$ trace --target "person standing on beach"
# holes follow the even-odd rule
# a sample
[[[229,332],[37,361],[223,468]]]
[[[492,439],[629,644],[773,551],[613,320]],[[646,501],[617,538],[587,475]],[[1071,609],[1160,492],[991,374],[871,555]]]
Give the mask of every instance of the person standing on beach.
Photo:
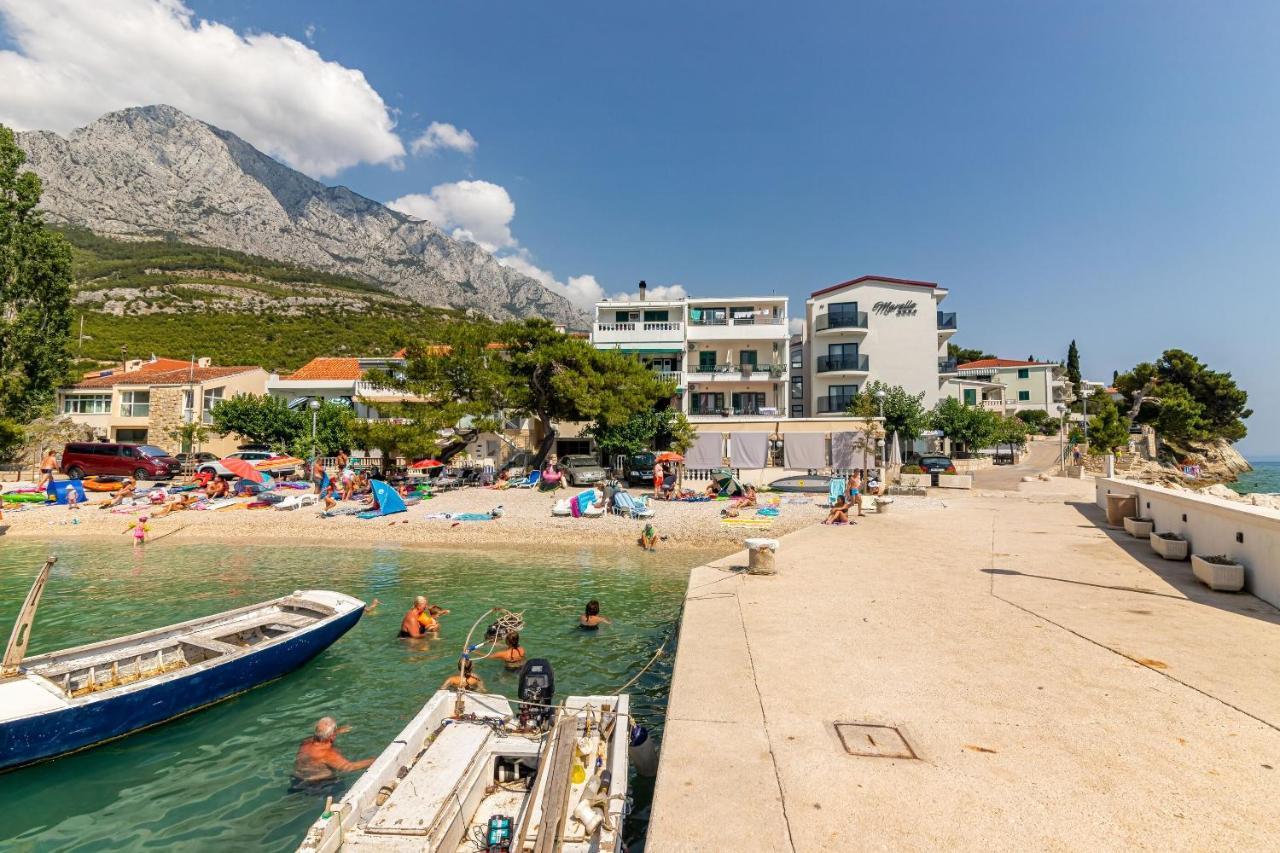
[[[655,461],[653,469],[654,489],[653,495],[655,499],[659,499],[664,477],[665,470],[662,462]]]
[[[324,483],[325,471],[324,466],[318,454],[313,460],[312,464],[311,477],[316,494],[319,495],[323,489]]]
[[[57,468],[57,456],[51,448],[47,448],[44,453],[40,466],[40,471],[42,475],[41,486],[42,488],[46,486],[47,482],[52,482],[54,473]]]

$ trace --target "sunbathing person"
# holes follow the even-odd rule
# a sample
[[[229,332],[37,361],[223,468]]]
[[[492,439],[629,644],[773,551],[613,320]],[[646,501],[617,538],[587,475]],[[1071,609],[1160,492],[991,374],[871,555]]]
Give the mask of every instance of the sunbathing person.
[[[352,772],[365,769],[373,763],[374,758],[352,761],[347,760],[335,747],[336,735],[349,731],[349,727],[339,727],[332,717],[323,717],[316,723],[313,736],[303,741],[298,748],[293,775],[295,781],[303,783],[325,782],[334,779],[339,772]]]
[[[711,498],[715,498],[719,496],[719,489],[716,483],[714,481],[705,488],[704,493],[705,496]]]
[[[827,517],[821,524],[844,524],[848,523],[848,514],[849,504],[844,495],[842,494],[837,497],[836,502],[830,509]]]
[[[744,494],[736,501],[738,508],[752,508],[758,506],[758,496],[756,488],[751,485],[747,485]]]
[[[175,511],[181,511],[189,508],[202,499],[202,496],[198,494],[191,494],[179,497],[171,501],[160,509],[152,513],[152,518],[156,518],[163,517]]]
[[[490,657],[504,662],[509,669],[519,668],[523,663],[526,657],[526,651],[520,644],[519,633],[507,633],[506,640],[507,648],[500,651],[493,652]]]
[[[105,502],[100,505],[102,509],[108,509],[116,507],[120,505],[125,501],[133,498],[136,490],[136,483],[131,478],[125,482],[122,488],[113,495],[110,500]]]
[[[445,690],[452,689],[456,690],[463,689],[470,691],[483,692],[485,688],[483,681],[473,674],[472,660],[468,659],[460,659],[461,674],[455,673],[445,680],[440,689]]]
[[[211,480],[206,488],[206,496],[211,500],[229,497],[230,490],[227,481],[220,477],[216,477]]]
[[[584,614],[579,617],[579,626],[584,629],[591,630],[598,629],[601,624],[610,624],[612,621],[600,614],[600,605],[598,600],[593,599],[586,604]]]

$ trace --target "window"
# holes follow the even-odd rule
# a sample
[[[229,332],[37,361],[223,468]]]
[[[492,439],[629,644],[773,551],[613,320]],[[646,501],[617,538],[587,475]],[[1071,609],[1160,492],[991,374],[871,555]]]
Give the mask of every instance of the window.
[[[967,388],[963,390],[963,403],[966,405],[977,405],[977,389]]]
[[[804,416],[804,408],[803,404],[793,404],[791,407],[791,417],[796,418],[800,418]]]
[[[1017,379],[1029,379],[1029,368],[1021,368],[1017,370]]]
[[[149,417],[150,411],[150,391],[124,391],[121,396],[121,417]]]
[[[724,407],[724,394],[719,392],[713,393],[695,393],[691,395],[691,414],[718,414]]]
[[[203,393],[202,407],[203,413],[203,422],[207,424],[213,423],[212,412],[215,406],[224,399],[224,387],[217,388],[206,388]]]
[[[645,310],[643,313],[643,321],[647,323],[654,322],[660,322],[664,323],[669,321],[669,312],[666,310]]]
[[[699,372],[709,373],[715,371],[717,358],[717,353],[714,351],[699,351],[698,368]]]
[[[734,392],[732,396],[732,406],[735,413],[747,415],[759,414],[761,408],[765,407],[765,394],[761,392]]]
[[[757,369],[758,361],[758,356],[757,351],[751,350],[741,350],[739,353],[739,360],[742,371],[754,371]]]
[[[195,419],[194,398],[195,393],[194,389],[187,388],[182,391],[182,419],[183,423],[193,423]],[[189,448],[184,448],[184,452],[188,452]]]
[[[791,358],[791,368],[798,370],[803,368],[803,357],[800,351],[793,351]]]
[[[106,392],[101,394],[85,394],[69,395],[63,398],[62,414],[109,414],[111,409],[111,394]]]
[[[846,358],[852,362],[856,362],[859,352],[859,344],[855,343],[850,343],[846,344],[828,344],[828,356],[832,359],[842,359]]]
[[[1030,400],[1030,392],[1026,390],[1022,390],[1018,392],[1018,400],[1021,402],[1025,402]]]
[[[852,302],[850,303],[834,303],[829,306],[829,314],[833,321],[837,317],[856,318],[858,313],[858,302]]]
[[[133,443],[139,443],[147,441],[147,429],[143,428],[121,428],[116,430],[115,439],[118,442]],[[136,456],[132,447],[123,447],[119,449],[119,455],[126,458],[135,458]]]

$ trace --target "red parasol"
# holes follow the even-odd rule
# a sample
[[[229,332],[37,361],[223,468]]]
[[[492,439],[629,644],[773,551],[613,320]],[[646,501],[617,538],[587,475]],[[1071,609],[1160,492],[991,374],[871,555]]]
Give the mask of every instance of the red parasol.
[[[670,451],[666,451],[658,454],[655,459],[655,462],[677,462],[682,463],[685,461],[683,456],[681,454]]]
[[[221,465],[234,475],[254,483],[262,484],[270,479],[266,473],[257,469],[250,463],[243,459],[236,457],[228,457],[220,461]]]
[[[412,469],[419,470],[440,467],[444,464],[438,460],[432,459],[424,459],[416,462],[409,466]]]

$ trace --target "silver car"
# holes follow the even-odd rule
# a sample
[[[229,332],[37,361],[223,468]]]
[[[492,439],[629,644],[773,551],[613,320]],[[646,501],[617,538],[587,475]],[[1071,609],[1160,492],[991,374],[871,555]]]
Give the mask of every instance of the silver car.
[[[558,467],[570,485],[590,485],[604,480],[606,475],[604,468],[593,457],[584,455],[573,455],[561,458]]]

